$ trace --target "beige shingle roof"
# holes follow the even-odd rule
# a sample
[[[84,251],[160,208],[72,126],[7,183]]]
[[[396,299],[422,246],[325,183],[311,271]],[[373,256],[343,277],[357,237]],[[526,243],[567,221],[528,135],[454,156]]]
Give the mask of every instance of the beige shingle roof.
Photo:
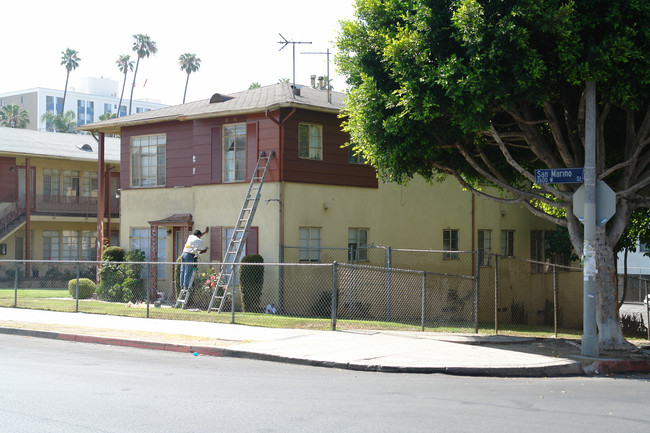
[[[97,161],[97,154],[98,144],[92,135],[46,132],[15,128],[0,127],[0,154],[7,155],[38,156],[87,161]],[[120,163],[120,138],[106,137],[105,142],[105,163]]]
[[[177,120],[185,120],[215,117],[264,111],[285,107],[305,108],[309,110],[336,113],[343,107],[345,95],[339,92],[331,92],[331,102],[328,101],[328,92],[307,86],[296,86],[300,91],[300,95],[292,96],[292,86],[288,83],[279,83],[228,95],[224,95],[221,102],[211,102],[207,99],[159,109],[81,126],[79,129],[96,132],[119,133],[121,127]]]

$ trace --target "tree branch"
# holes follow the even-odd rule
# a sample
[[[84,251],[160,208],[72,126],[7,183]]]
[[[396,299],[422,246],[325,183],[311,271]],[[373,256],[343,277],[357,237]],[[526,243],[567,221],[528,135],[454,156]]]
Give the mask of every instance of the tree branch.
[[[574,159],[570,153],[559,125],[559,123],[553,107],[550,103],[544,101],[543,105],[546,116],[550,119],[548,123],[560,154],[564,162],[566,167],[574,167],[576,164]]]

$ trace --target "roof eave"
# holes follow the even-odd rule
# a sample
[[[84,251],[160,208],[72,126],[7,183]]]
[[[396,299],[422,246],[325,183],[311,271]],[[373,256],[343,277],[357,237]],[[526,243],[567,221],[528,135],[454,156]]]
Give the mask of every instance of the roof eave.
[[[101,132],[111,134],[121,134],[121,129],[127,127],[153,124],[157,123],[177,121],[185,121],[241,115],[258,113],[262,113],[268,111],[272,111],[283,108],[301,108],[313,111],[335,114],[339,114],[340,108],[315,106],[292,102],[284,102],[275,104],[262,108],[258,107],[238,110],[231,110],[215,112],[206,112],[194,115],[175,115],[158,117],[139,120],[127,121],[105,125],[100,122],[78,126],[77,129],[92,132]]]

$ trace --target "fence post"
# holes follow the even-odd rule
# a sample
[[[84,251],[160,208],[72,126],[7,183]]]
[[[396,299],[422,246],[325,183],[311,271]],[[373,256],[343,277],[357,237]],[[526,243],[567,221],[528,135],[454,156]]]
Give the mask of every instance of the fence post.
[[[79,280],[80,276],[79,267],[79,263],[77,259],[75,266],[76,270],[76,290],[75,294],[76,304],[75,312],[79,312]]]
[[[18,282],[18,261],[15,261],[14,276],[14,307],[17,307],[17,302]]]
[[[151,285],[151,268],[149,268],[147,274],[147,279],[145,288],[146,290],[146,318],[150,317],[149,313],[149,309],[151,290],[150,283]],[[156,277],[158,271],[157,267],[155,267],[154,270]],[[151,261],[147,266],[151,267],[152,266]]]
[[[495,335],[498,335],[498,261],[499,255],[495,253],[494,258],[495,258],[494,265],[494,311],[495,331]]]
[[[644,280],[645,291],[646,313],[646,326],[648,334],[647,338],[650,342],[650,298],[648,298],[648,280]]]
[[[336,318],[337,310],[337,305],[338,301],[337,292],[337,270],[338,264],[336,260],[332,264],[332,285],[331,308],[331,330],[334,331],[336,330],[336,326],[337,316]]]
[[[421,308],[421,329],[424,333],[425,327],[425,307],[426,285],[426,270],[421,273],[423,274],[422,281],[422,287]]]
[[[479,318],[479,295],[480,267],[480,263],[479,252],[478,250],[474,253],[476,254],[475,259],[476,268],[475,275],[475,333],[478,333],[479,321],[478,316]]]
[[[558,299],[557,268],[555,264],[553,266],[553,280],[554,302],[554,328],[555,338],[559,337],[558,336]]]
[[[385,282],[384,286],[385,290],[385,307],[384,305],[385,313],[385,321],[390,321],[390,314],[391,292],[390,282],[391,270],[391,259],[392,250],[390,246],[386,250],[386,265]]]

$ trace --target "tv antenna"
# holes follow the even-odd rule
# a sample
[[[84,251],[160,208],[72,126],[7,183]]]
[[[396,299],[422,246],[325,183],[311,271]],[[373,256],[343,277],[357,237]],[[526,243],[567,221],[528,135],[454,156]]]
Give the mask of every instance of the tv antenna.
[[[291,41],[287,40],[284,36],[279,33],[279,36],[284,40],[277,43],[282,44],[284,45],[278,50],[280,51],[285,48],[288,44],[292,44],[293,50],[293,79],[292,96],[294,100],[295,98],[295,45],[298,44],[311,44],[312,42],[295,41]]]
[[[330,60],[330,51],[328,47],[326,51],[327,52],[301,52],[301,54],[316,54],[321,55],[326,54],[327,56],[327,78],[326,83],[328,99],[328,103],[331,103],[331,99],[330,80],[330,72],[329,68]]]

